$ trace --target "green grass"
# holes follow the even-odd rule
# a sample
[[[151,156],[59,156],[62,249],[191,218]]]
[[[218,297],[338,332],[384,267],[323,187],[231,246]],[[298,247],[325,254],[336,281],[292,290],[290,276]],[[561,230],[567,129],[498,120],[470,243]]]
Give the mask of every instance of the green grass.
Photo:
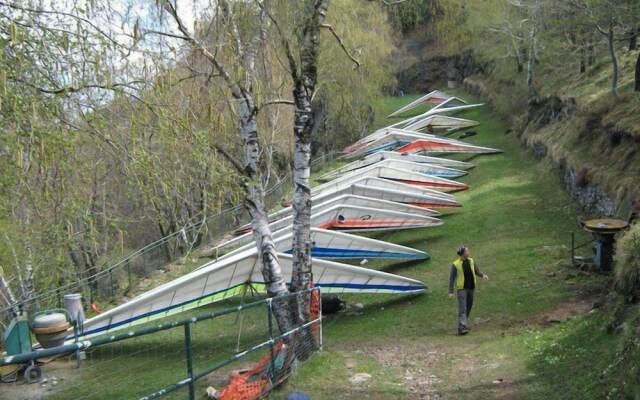
[[[578,282],[562,279],[564,272],[561,261],[568,257],[567,245],[570,230],[576,230],[579,211],[566,193],[557,173],[535,162],[516,137],[504,134],[507,127],[487,106],[464,113],[462,117],[479,120],[478,135],[467,139],[471,143],[503,149],[504,154],[475,157],[471,160],[476,166],[464,180],[472,189],[457,196],[465,207],[446,213],[443,227],[413,231],[400,231],[376,237],[427,251],[433,257],[425,263],[386,266],[385,270],[424,281],[431,288],[427,294],[411,298],[370,296],[349,296],[347,300],[364,303],[366,312],[360,316],[341,315],[324,321],[325,349],[322,355],[304,366],[285,390],[306,390],[315,399],[351,398],[361,394],[374,399],[419,398],[430,393],[438,393],[447,398],[496,398],[513,395],[535,398],[576,398],[557,392],[559,382],[537,379],[544,360],[539,360],[542,344],[532,350],[531,344],[543,328],[534,320],[579,295],[580,289],[596,284],[599,278],[581,278]],[[492,280],[480,284],[472,320],[475,326],[471,335],[464,338],[455,337],[455,302],[447,298],[447,277],[455,249],[462,244],[470,246],[473,255]],[[416,97],[389,98],[378,105],[376,124],[381,127],[390,123],[383,117]],[[347,377],[357,372],[368,372],[374,377],[361,387],[350,384]],[[546,334],[549,338],[564,337],[567,331]],[[347,368],[345,359],[354,359],[356,367]],[[412,390],[411,382],[425,381]],[[492,383],[500,378],[506,383]]]
[[[460,115],[480,121],[478,135],[467,139],[471,143],[503,149],[503,154],[471,158],[476,167],[463,179],[472,189],[457,195],[464,207],[445,213],[443,227],[379,234],[377,238],[425,250],[432,256],[428,262],[389,265],[373,261],[368,266],[422,280],[430,287],[428,292],[420,296],[346,295],[347,302],[362,302],[366,308],[362,315],[340,314],[326,318],[324,325],[324,350],[301,366],[288,383],[271,397],[279,399],[288,391],[304,390],[315,399],[350,399],[361,395],[371,399],[416,399],[434,396],[457,399],[508,398],[555,399],[601,399],[595,383],[607,358],[614,351],[615,339],[601,330],[598,315],[583,317],[546,328],[544,316],[596,288],[601,277],[565,277],[566,271],[561,261],[568,258],[569,231],[576,230],[579,211],[564,190],[558,174],[535,162],[515,136],[503,134],[508,127],[486,107]],[[181,330],[173,330],[161,335],[136,340],[96,352],[77,376],[70,368],[65,374],[57,362],[45,367],[67,377],[62,388],[54,389],[52,398],[134,398],[184,378],[184,359]],[[470,246],[472,254],[491,280],[480,284],[472,318],[473,332],[464,338],[456,336],[456,303],[447,298],[448,273],[455,249],[462,244]],[[228,319],[198,324],[194,340],[197,370],[233,353],[239,321]],[[264,322],[258,314],[246,316],[243,343],[257,343],[264,335]],[[384,116],[416,97],[388,98],[378,104],[376,126],[389,124]],[[218,387],[228,374],[227,368],[198,386],[199,397],[208,383]],[[358,372],[370,373],[373,379],[361,385],[350,384],[349,377]],[[186,398],[184,392],[171,398]]]

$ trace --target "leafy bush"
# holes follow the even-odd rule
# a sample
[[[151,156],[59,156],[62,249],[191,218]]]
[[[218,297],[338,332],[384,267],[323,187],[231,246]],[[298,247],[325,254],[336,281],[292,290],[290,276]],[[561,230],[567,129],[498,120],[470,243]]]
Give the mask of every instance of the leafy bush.
[[[615,281],[616,289],[622,294],[626,296],[633,296],[640,288],[640,224],[636,223],[618,240],[615,258]]]

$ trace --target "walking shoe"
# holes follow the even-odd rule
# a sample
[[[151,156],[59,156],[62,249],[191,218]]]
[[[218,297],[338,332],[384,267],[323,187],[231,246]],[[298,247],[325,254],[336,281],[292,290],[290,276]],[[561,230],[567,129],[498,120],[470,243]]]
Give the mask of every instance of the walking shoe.
[[[463,336],[469,333],[469,330],[467,328],[463,328],[458,330],[458,334],[459,336]]]

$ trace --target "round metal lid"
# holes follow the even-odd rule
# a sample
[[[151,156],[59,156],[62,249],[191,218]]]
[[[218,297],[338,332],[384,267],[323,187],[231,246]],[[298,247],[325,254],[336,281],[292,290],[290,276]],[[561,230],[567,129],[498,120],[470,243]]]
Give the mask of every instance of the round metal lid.
[[[583,226],[585,230],[592,232],[601,233],[609,233],[613,234],[627,228],[629,224],[625,221],[620,219],[610,218],[602,218],[600,219],[594,219],[588,220],[583,222]]]
[[[54,313],[42,314],[36,315],[33,319],[32,324],[33,328],[47,328],[61,325],[67,322],[66,314],[57,312],[52,312]]]

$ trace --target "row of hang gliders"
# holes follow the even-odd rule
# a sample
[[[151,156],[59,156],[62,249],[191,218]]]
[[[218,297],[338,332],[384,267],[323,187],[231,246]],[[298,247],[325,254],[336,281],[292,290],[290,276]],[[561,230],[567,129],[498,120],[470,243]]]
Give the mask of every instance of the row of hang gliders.
[[[312,189],[311,231],[314,285],[321,288],[323,293],[390,293],[403,294],[424,292],[427,287],[420,281],[342,262],[380,259],[392,262],[429,259],[428,254],[420,250],[358,235],[364,233],[438,227],[443,224],[441,211],[461,205],[452,193],[469,189],[467,185],[455,180],[466,175],[473,166],[470,162],[441,157],[463,153],[467,155],[498,153],[497,149],[477,146],[452,138],[450,134],[479,125],[475,121],[452,116],[459,112],[479,106],[437,90],[423,96],[401,108],[388,117],[394,117],[423,105],[433,105],[428,111],[377,130],[344,149],[342,156],[348,163],[319,177],[322,183]],[[257,252],[250,225],[237,228],[232,238],[217,245],[216,250],[223,255],[174,280],[159,286],[113,308],[84,321],[80,337],[87,338],[111,333],[143,323],[213,303],[245,292],[247,285],[258,291],[265,289]],[[285,207],[269,215],[270,226],[285,279],[290,280],[292,269],[292,207]]]

